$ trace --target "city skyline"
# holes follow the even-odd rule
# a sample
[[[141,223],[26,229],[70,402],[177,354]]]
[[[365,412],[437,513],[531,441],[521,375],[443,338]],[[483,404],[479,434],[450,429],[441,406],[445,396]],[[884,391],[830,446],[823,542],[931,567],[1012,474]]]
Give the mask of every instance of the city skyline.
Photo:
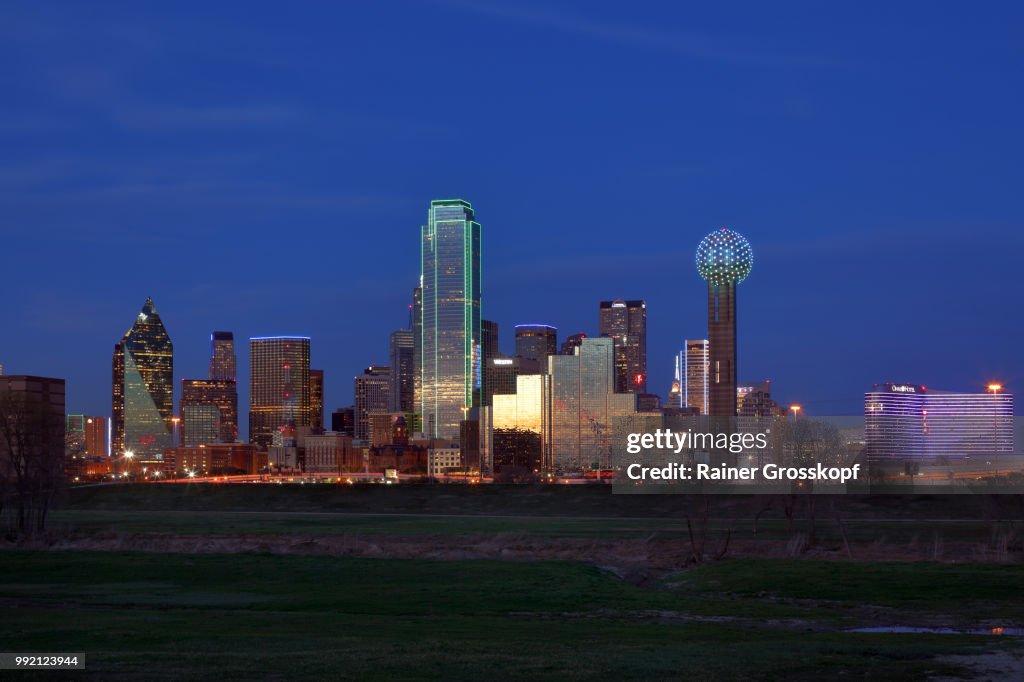
[[[1024,379],[1016,345],[1024,326],[1001,302],[1024,299],[1015,259],[1024,239],[1021,210],[1013,200],[1023,139],[1015,122],[1021,96],[1003,82],[1021,63],[1006,16],[981,8],[967,26],[947,8],[936,8],[933,28],[920,30],[909,10],[893,9],[886,27],[848,17],[834,7],[803,13],[747,6],[747,24],[720,8],[643,10],[623,20],[635,33],[588,33],[534,16],[507,17],[445,5],[398,3],[396,13],[376,7],[301,9],[287,22],[257,6],[242,23],[219,10],[195,22],[191,9],[110,8],[91,15],[71,5],[63,13],[13,7],[2,10],[19,36],[0,47],[12,66],[0,78],[19,97],[1,131],[5,254],[12,274],[5,319],[18,333],[0,337],[0,360],[8,373],[66,377],[70,411],[106,414],[104,361],[128,311],[150,294],[158,301],[175,345],[175,379],[202,376],[210,330],[231,329],[239,340],[268,333],[312,336],[314,366],[326,370],[325,411],[350,404],[350,379],[370,363],[387,364],[387,334],[407,324],[407,305],[419,271],[416,235],[425,202],[443,196],[465,196],[483,216],[486,248],[482,317],[500,323],[502,352],[511,354],[514,324],[543,323],[558,327],[561,337],[596,332],[595,302],[624,296],[648,302],[648,391],[665,396],[682,340],[706,336],[702,284],[692,271],[692,244],[723,224],[744,233],[758,249],[757,286],[743,291],[739,382],[771,378],[780,402],[797,401],[817,413],[859,414],[859,395],[873,382],[917,378],[958,390],[977,390],[993,379],[1018,387]],[[270,260],[296,224],[305,238],[292,257],[304,277],[266,277]],[[470,85],[482,111],[450,109],[436,85],[438,73]],[[584,24],[615,25],[610,6],[583,4],[560,10]],[[981,263],[1001,296],[979,300],[967,283],[970,263]],[[486,58],[470,59],[450,41],[426,39],[437,34],[465,36]],[[682,38],[692,32],[719,37],[709,55]],[[132,40],[172,25],[175,41]],[[392,39],[419,55],[415,64],[399,63]],[[248,357],[239,352],[239,392],[247,396]],[[908,293],[907,305],[889,305],[892,290]],[[48,278],[37,277],[41,255],[53,264]],[[828,14],[829,35],[803,30],[820,24]],[[866,39],[886,58],[862,52]],[[761,20],[782,33],[767,36]],[[631,106],[642,93],[650,106]]]
[[[323,408],[326,413],[339,408],[353,405],[356,396],[350,393],[346,399],[344,388],[338,390],[338,386],[334,386],[333,396],[341,396],[340,400],[329,402],[325,391],[325,402]],[[517,339],[515,329],[517,327],[542,327],[546,325],[534,324],[513,325],[512,338],[507,337],[511,334],[506,334],[501,347],[501,352],[505,355],[515,355]],[[969,386],[957,386],[956,390],[970,391],[983,389],[993,377],[987,377],[978,380]],[[206,357],[207,363],[210,363],[213,352],[212,340],[215,335],[222,336],[226,339],[231,337],[232,332],[217,331],[206,335],[211,342]],[[785,379],[779,380],[779,375],[772,375],[763,378],[757,377],[749,377],[743,380],[744,374],[740,372],[741,381],[746,381],[747,383],[760,381],[767,378],[782,384],[785,390]],[[864,386],[872,385],[881,381],[902,381],[905,377],[898,375],[894,377],[885,377],[881,379],[871,377],[865,380]],[[387,361],[390,352],[389,347],[390,335],[385,334],[381,349],[377,354]],[[247,420],[240,418],[239,438],[247,443],[249,439],[248,429],[244,428]],[[174,414],[180,417],[181,413],[180,403],[181,399],[180,391],[176,389],[174,403],[175,407]],[[244,405],[240,403],[238,415],[243,418],[248,412],[249,404],[246,400]],[[664,399],[669,390],[660,390],[656,387],[652,387],[649,391]],[[177,382],[184,381],[186,377],[176,372],[174,376],[175,389],[180,388]],[[247,367],[249,358],[244,354],[238,367]],[[816,412],[821,415],[830,414],[836,415],[840,413],[818,410]],[[248,382],[239,380],[239,389],[241,392]],[[406,316],[411,315],[412,305],[406,304]],[[583,333],[594,337],[599,335],[588,330],[584,330]],[[148,297],[146,305],[152,307],[152,297]],[[660,383],[660,377],[652,377],[650,381]],[[844,414],[856,415],[858,411],[854,410]],[[671,378],[666,382],[666,386],[671,386]],[[600,301],[603,307],[608,301]],[[380,363],[369,363],[386,365],[386,361]],[[342,377],[339,383],[344,382],[346,378]],[[88,409],[77,411],[88,413]],[[806,404],[806,401],[800,400],[801,404]],[[44,375],[46,374],[37,372],[36,375]],[[707,334],[707,328],[702,333]],[[32,374],[25,372],[19,372],[23,374]],[[783,405],[788,401],[782,400]],[[552,329],[558,325],[551,325]],[[212,366],[208,371],[212,373]],[[812,402],[811,409],[815,408]],[[676,357],[671,360],[676,362]],[[783,394],[788,393],[783,389]],[[596,323],[595,328],[600,327]],[[73,406],[69,406],[70,411]],[[239,373],[243,370],[239,369]]]

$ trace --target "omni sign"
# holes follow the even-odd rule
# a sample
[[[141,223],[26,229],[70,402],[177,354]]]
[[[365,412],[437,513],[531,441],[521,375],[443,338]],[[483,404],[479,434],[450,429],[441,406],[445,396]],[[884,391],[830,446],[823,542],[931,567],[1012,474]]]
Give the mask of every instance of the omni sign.
[[[906,385],[891,385],[889,390],[893,392],[904,393],[916,393],[917,391],[916,386]]]

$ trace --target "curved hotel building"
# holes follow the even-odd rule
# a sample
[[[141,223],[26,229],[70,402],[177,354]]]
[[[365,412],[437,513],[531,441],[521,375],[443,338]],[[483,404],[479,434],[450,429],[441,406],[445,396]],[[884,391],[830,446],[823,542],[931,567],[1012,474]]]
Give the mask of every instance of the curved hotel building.
[[[994,385],[986,393],[964,393],[933,390],[921,385],[886,383],[874,385],[871,391],[865,394],[865,441],[867,458],[872,461],[965,459],[975,456],[1012,453],[1014,449],[1014,427],[1013,396]]]

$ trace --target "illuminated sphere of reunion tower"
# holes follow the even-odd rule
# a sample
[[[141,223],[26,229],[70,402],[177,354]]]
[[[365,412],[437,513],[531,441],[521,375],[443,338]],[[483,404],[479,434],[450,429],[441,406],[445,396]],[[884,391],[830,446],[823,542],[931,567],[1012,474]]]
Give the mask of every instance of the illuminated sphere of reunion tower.
[[[742,235],[726,227],[722,227],[706,236],[699,244],[696,253],[696,264],[699,274],[707,281],[708,289],[709,374],[708,379],[708,415],[720,417],[731,417],[737,414],[737,384],[736,361],[737,357],[736,326],[736,288],[751,272],[753,261],[752,250],[749,243]]]

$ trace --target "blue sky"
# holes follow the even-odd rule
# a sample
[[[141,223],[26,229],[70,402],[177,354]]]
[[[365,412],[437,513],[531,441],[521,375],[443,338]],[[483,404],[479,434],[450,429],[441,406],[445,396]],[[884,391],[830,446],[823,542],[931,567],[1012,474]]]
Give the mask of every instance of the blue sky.
[[[370,362],[387,362],[387,334],[406,322],[406,307],[418,276],[418,230],[431,198],[459,196],[472,201],[484,231],[484,316],[501,324],[503,350],[511,351],[513,324],[545,321],[566,334],[596,331],[598,300],[617,297],[648,300],[650,386],[661,394],[669,388],[672,355],[685,338],[706,334],[705,292],[693,264],[693,249],[706,232],[727,224],[749,237],[756,255],[753,273],[740,289],[740,380],[772,379],[777,398],[804,403],[811,414],[860,413],[863,391],[876,381],[904,380],[953,389],[975,389],[995,377],[1014,390],[1022,385],[1022,169],[1022,7],[1009,3],[835,3],[399,2],[368,3],[5,3],[0,12],[0,247],[4,253],[1,359],[9,371],[66,377],[71,411],[109,413],[110,351],[151,294],[176,345],[176,378],[204,375],[210,330],[231,329],[238,338],[287,332],[312,336],[313,364],[326,370],[328,409],[351,403],[351,378]],[[241,344],[242,396],[247,395],[247,349]]]

